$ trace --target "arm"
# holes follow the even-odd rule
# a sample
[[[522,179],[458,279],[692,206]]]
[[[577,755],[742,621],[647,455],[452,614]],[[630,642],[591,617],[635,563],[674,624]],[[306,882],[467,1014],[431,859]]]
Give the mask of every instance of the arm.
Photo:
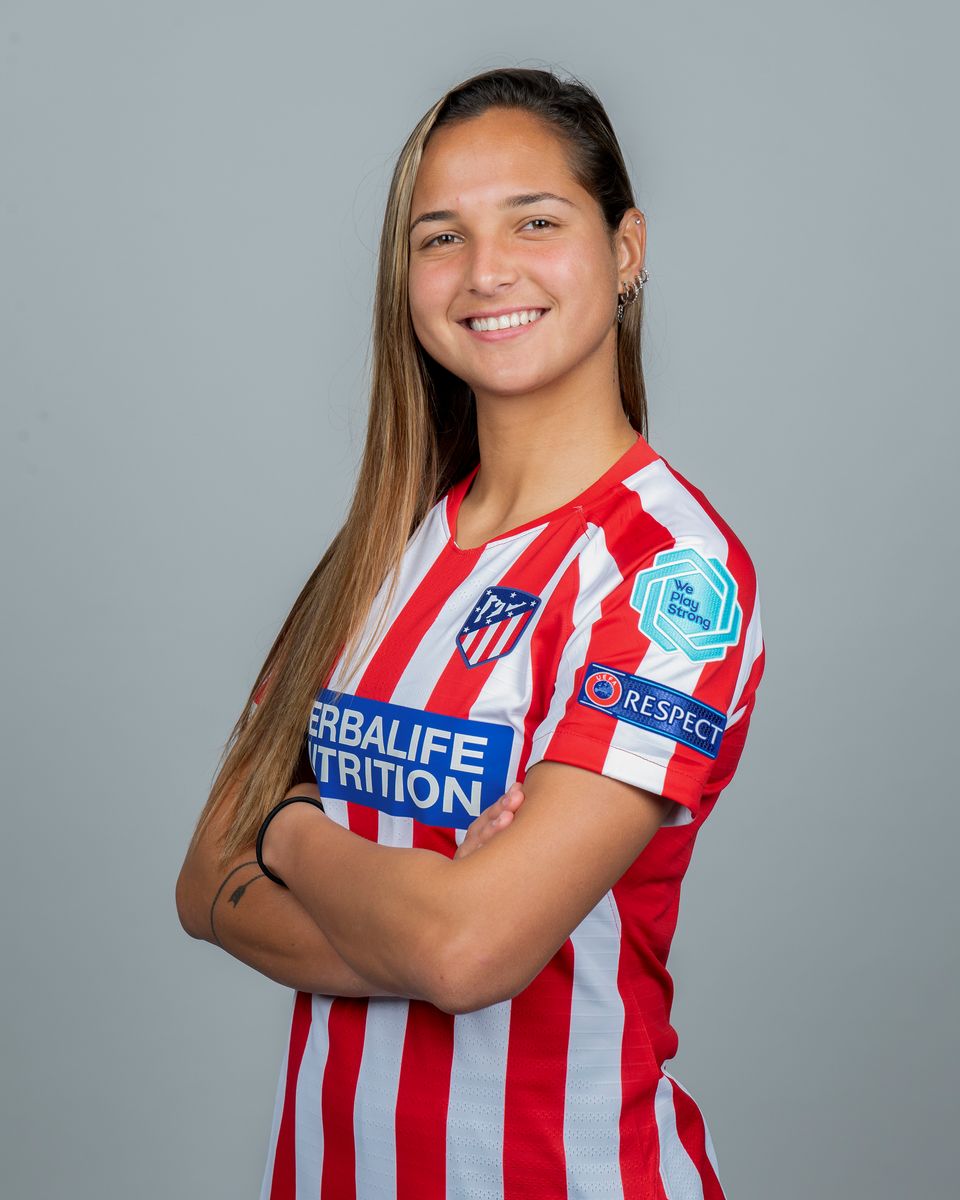
[[[216,862],[213,843],[219,832],[214,821],[204,839],[189,848],[176,887],[177,910],[183,929],[193,937],[210,942],[274,981],[291,988],[313,993],[352,997],[399,994],[374,985],[345,962],[294,895],[272,883],[260,871],[252,845],[221,869]],[[301,784],[286,794],[318,795],[316,787]]]
[[[451,906],[459,872],[469,859],[450,858],[433,850],[379,845],[339,825],[313,805],[295,804],[282,809],[269,823],[262,848],[264,863],[288,885],[286,890],[267,879],[265,886],[294,895],[351,969],[390,993],[425,1000],[449,1013],[450,976],[447,969],[448,949],[457,936],[457,911]]]
[[[532,981],[654,836],[671,806],[670,800],[640,788],[563,762],[536,763],[524,779],[524,801],[503,835],[492,840],[481,853],[459,861],[425,849],[379,846],[341,827],[312,805],[289,805],[270,821],[262,849],[264,862],[289,886],[346,961],[366,978],[431,1002],[448,1013],[470,1012],[514,996]]]

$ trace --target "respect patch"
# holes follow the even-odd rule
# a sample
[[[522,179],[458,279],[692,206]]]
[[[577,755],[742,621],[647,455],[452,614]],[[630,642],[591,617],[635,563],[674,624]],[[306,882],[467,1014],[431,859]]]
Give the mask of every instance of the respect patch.
[[[727,718],[725,714],[691,696],[649,679],[621,671],[592,661],[588,666],[577,700],[581,704],[688,746],[710,758],[717,758]]]

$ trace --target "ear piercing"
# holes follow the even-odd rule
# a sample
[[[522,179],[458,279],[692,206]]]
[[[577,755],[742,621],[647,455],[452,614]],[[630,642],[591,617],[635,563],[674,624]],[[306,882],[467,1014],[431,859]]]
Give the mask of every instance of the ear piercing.
[[[617,318],[618,324],[622,322],[626,304],[631,304],[639,298],[643,287],[649,277],[645,269],[641,268],[640,272],[635,276],[634,280],[623,284],[624,291],[618,294]],[[635,217],[635,223],[640,225],[640,219]]]
[[[618,323],[622,323],[625,307],[639,298],[643,287],[649,277],[646,269],[642,268],[632,281],[623,285],[625,289],[623,293],[618,293],[618,302],[617,317]]]

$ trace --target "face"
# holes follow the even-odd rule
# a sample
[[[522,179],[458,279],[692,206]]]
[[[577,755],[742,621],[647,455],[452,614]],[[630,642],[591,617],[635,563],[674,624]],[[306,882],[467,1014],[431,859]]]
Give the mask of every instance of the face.
[[[610,378],[616,363],[616,309],[620,280],[630,278],[642,264],[643,224],[635,225],[636,209],[625,216],[634,240],[621,251],[611,243],[599,206],[571,175],[564,145],[544,123],[525,112],[493,108],[479,117],[435,130],[424,152],[414,187],[409,242],[409,293],[412,322],[422,346],[433,358],[470,385],[476,395],[524,395],[555,384],[593,358]],[[534,309],[540,316],[493,332],[472,330],[468,318]],[[551,197],[531,198],[535,193],[553,193]],[[505,203],[518,195],[523,203]]]

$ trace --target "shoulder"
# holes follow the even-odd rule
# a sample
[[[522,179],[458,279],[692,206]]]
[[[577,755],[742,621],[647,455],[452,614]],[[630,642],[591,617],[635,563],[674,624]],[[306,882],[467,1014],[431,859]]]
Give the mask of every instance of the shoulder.
[[[680,560],[701,563],[705,574],[710,575],[710,564],[716,564],[750,592],[756,589],[756,569],[746,546],[706,493],[659,455],[641,469],[623,481],[597,505],[583,512],[585,531],[579,558],[580,574],[606,576],[611,583],[640,572],[670,571]]]

